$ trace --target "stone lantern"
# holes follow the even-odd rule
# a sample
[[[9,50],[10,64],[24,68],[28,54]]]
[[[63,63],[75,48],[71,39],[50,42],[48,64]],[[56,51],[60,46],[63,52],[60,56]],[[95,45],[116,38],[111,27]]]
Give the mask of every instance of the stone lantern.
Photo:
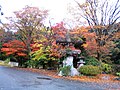
[[[67,57],[63,60],[62,64],[63,62],[63,68],[67,66],[70,66],[70,70],[69,75],[72,76],[79,75],[79,72],[78,72],[76,67],[75,67],[73,63],[74,63],[74,60],[77,66],[77,60],[76,62],[74,58],[76,58],[81,52],[80,47],[80,45],[81,47],[84,42],[82,40],[76,41],[71,41],[69,33],[69,29],[66,34],[66,37],[63,39],[58,38],[60,39],[58,40],[56,40],[56,44],[61,45],[64,47],[65,47],[65,50],[63,51],[66,56]],[[60,71],[58,75],[60,76],[64,75],[62,73],[64,72]],[[66,48],[67,47],[67,50]]]
[[[81,50],[75,48],[74,45],[75,44],[77,43],[69,41],[65,41],[61,40],[63,41],[57,40],[56,43],[57,44],[64,46],[68,46],[70,49],[69,50],[65,50],[63,51],[67,56],[65,60],[63,60],[63,67],[70,66],[71,67],[70,70],[70,74],[68,75],[72,76],[79,75],[79,71],[78,73],[77,68],[74,67],[73,63],[74,57],[81,53]],[[58,75],[61,76],[62,76],[62,71],[60,71]],[[82,43],[79,42],[80,46]]]
[[[85,60],[84,62],[82,58],[81,57],[79,62],[77,62],[78,66],[78,68],[76,69],[78,69],[85,64]]]

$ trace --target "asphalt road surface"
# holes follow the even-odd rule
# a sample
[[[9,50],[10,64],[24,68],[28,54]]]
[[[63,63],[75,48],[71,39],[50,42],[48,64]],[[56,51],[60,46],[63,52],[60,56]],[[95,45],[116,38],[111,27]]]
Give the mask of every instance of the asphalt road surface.
[[[120,86],[120,85],[115,86],[117,85],[116,84],[112,86],[111,88],[112,88],[113,89],[108,89],[106,88],[110,88],[110,87],[106,87],[110,85],[103,85],[99,84],[101,85],[95,83],[91,83],[75,81],[65,80],[61,79],[57,79],[42,75],[35,73],[19,70],[17,70],[13,68],[11,68],[0,66],[0,90],[107,90],[105,89],[110,90],[120,90],[116,88]]]

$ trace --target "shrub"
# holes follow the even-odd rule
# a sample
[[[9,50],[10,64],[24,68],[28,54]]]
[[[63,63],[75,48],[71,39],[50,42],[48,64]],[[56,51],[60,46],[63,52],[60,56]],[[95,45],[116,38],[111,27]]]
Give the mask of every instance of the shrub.
[[[113,65],[114,67],[115,72],[120,72],[120,65]]]
[[[78,71],[82,74],[85,75],[94,76],[101,73],[102,72],[100,68],[96,66],[90,65],[83,65],[85,66],[80,67]]]
[[[3,62],[6,64],[8,64],[10,62],[10,58],[8,58]]]
[[[69,76],[70,74],[70,72],[71,66],[65,66],[63,67],[62,67],[58,70],[61,71],[62,71],[62,75],[65,76]]]
[[[113,71],[112,66],[112,65],[104,63],[101,63],[100,69],[101,68],[103,72],[107,73],[107,74],[112,72]]]
[[[30,68],[39,68],[40,67],[40,63],[39,60],[27,60],[29,61],[25,62],[25,65]]]
[[[117,72],[116,75],[120,77],[120,72]]]
[[[88,57],[85,59],[86,65],[91,65],[96,66],[100,65],[100,63],[96,58],[92,57]]]

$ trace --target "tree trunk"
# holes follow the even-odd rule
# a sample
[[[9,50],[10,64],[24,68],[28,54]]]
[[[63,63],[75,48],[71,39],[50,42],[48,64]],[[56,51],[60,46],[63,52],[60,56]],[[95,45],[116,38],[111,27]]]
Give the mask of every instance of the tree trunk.
[[[97,58],[99,62],[103,62],[101,60],[100,51],[100,47],[98,45],[97,54]]]

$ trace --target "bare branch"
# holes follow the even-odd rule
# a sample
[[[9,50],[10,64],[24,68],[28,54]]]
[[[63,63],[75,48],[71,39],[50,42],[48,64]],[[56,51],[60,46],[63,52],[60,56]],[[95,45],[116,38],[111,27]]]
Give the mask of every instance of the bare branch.
[[[114,8],[111,10],[111,14],[109,18],[109,24],[110,24],[115,21],[113,21],[114,15],[120,7],[120,4],[118,7],[119,1],[120,0],[117,0],[117,1]]]

